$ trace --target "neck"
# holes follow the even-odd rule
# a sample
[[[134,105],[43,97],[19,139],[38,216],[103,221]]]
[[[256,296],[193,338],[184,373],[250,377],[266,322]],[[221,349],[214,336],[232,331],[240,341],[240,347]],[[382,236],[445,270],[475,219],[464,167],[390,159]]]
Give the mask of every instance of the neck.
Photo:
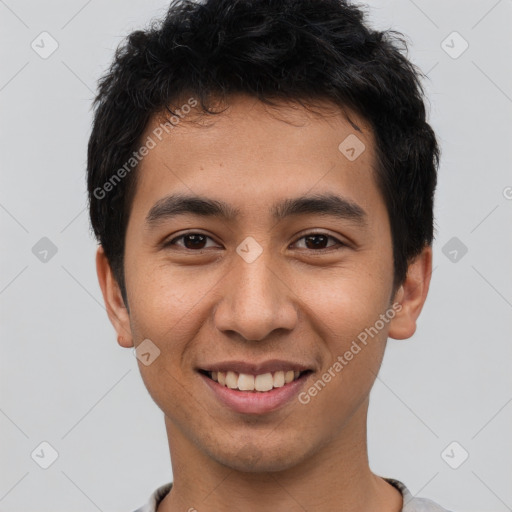
[[[371,472],[368,464],[366,430],[368,400],[347,423],[335,438],[329,440],[310,454],[306,454],[302,462],[285,470],[262,472],[245,472],[236,470],[218,462],[202,451],[166,417],[166,425],[169,442],[174,479],[172,490],[159,505],[158,512],[175,512],[184,510],[202,512],[226,512],[236,510],[247,512],[259,512],[269,510],[276,512],[302,512],[306,510],[348,512],[364,512],[378,510],[385,512],[399,512],[402,508],[402,497],[399,491]]]

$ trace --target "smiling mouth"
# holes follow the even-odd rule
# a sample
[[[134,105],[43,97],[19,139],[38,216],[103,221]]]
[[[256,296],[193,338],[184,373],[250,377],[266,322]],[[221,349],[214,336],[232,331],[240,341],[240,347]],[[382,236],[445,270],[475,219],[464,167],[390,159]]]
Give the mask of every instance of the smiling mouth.
[[[199,370],[199,372],[224,387],[235,390],[256,393],[264,393],[277,388],[283,387],[312,373],[312,370],[298,371],[289,370],[287,371],[278,371],[255,375],[240,373],[233,371],[215,371]]]

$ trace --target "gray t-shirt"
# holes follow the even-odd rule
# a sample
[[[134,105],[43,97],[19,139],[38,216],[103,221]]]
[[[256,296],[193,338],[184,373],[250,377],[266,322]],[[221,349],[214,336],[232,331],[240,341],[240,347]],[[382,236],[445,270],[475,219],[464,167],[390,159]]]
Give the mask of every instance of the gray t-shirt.
[[[402,494],[403,498],[403,507],[401,512],[450,512],[428,499],[414,497],[404,484],[397,480],[389,478],[383,478],[389,483],[399,490]],[[143,506],[133,512],[156,512],[157,507],[171,489],[173,483],[171,482],[158,487],[151,495],[147,503]]]

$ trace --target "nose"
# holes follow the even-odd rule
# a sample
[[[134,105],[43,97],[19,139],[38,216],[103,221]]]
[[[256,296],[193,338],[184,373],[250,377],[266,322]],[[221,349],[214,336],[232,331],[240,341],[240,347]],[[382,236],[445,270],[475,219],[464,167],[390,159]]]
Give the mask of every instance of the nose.
[[[220,294],[221,298],[214,311],[214,325],[227,336],[236,333],[245,340],[258,341],[265,339],[275,330],[293,330],[298,320],[298,311],[296,297],[291,284],[286,282],[286,278],[275,263],[273,264],[265,250],[257,259],[249,263],[237,255],[231,269],[221,282]]]

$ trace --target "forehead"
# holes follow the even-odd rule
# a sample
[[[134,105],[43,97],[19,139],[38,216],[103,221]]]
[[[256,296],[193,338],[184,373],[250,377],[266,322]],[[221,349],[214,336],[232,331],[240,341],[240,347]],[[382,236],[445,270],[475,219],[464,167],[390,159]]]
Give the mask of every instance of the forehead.
[[[171,119],[175,126],[162,131],[161,127],[172,115],[168,113],[153,116],[141,140],[152,138],[155,144],[139,164],[134,207],[146,215],[154,205],[168,195],[177,193],[211,198],[232,205],[241,218],[250,210],[276,212],[269,206],[290,195],[339,193],[358,204],[364,209],[379,200],[375,179],[375,156],[373,135],[367,123],[351,111],[344,111],[328,103],[314,105],[314,113],[296,103],[282,103],[273,108],[251,97],[232,97],[222,113],[212,115],[201,113],[198,108],[181,109],[181,115]],[[181,104],[175,102],[175,107],[179,109]]]
[[[211,104],[214,114],[203,112],[197,103],[193,108],[188,106],[193,97],[176,101],[170,111],[165,110],[153,115],[146,130],[146,137],[164,125],[168,126],[162,136],[166,139],[172,138],[178,143],[195,138],[196,156],[204,148],[210,152],[214,149],[216,154],[231,153],[242,144],[247,143],[255,149],[273,148],[275,157],[284,156],[290,151],[311,153],[311,144],[321,151],[325,148],[333,149],[333,143],[342,142],[348,135],[358,146],[358,151],[367,146],[371,149],[365,156],[373,156],[373,134],[369,124],[351,109],[339,107],[325,100],[318,100],[313,104],[302,104],[297,100],[282,101],[270,106],[253,97],[243,94],[237,94],[230,97],[227,103],[213,99]],[[226,139],[214,148],[207,145],[208,141],[215,145],[220,138],[237,133],[235,138]],[[344,153],[351,160],[354,155]],[[169,127],[169,121],[177,125]],[[173,115],[173,110],[179,114]]]

